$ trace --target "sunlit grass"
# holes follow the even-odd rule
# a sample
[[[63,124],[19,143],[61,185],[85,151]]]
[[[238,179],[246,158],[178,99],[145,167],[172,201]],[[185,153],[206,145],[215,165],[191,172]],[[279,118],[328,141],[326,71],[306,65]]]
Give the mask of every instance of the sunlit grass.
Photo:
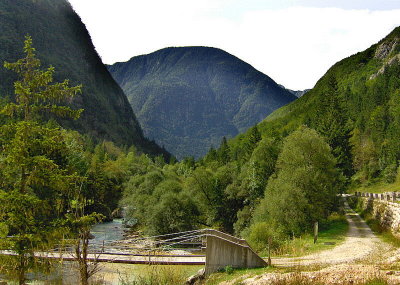
[[[184,284],[187,278],[197,273],[203,266],[175,265],[149,265],[107,264],[98,275],[98,279],[110,282],[111,281],[119,280],[118,284],[129,285],[140,285],[144,284],[148,285],[159,284],[167,285],[178,284]]]
[[[222,270],[222,271],[212,274],[205,282],[206,285],[215,285],[219,284],[224,281],[229,281],[242,277],[250,278],[250,277],[266,273],[279,271],[280,270],[273,267],[267,267],[265,268],[241,269],[234,269],[232,273],[228,273]]]
[[[390,183],[379,182],[375,184],[366,186],[362,186],[350,189],[349,193],[359,192],[366,193],[375,193],[394,192],[400,192],[400,179],[397,179],[397,181],[393,183],[388,184]]]
[[[275,256],[291,256],[296,257],[309,254],[320,251],[330,249],[336,246],[344,241],[349,227],[345,216],[335,214],[330,217],[326,223],[320,225],[320,229],[317,241],[314,245],[314,237],[310,234],[306,234],[300,237],[289,240],[275,253]]]

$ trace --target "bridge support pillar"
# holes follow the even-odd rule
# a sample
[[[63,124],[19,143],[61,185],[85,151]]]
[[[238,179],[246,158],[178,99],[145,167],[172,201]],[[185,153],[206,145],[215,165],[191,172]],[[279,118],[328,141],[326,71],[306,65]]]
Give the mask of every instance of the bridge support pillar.
[[[267,262],[260,257],[247,245],[240,244],[217,236],[211,235],[207,235],[206,260],[205,274],[206,276],[218,270],[227,266],[231,266],[234,268],[250,268],[263,267],[268,266]]]

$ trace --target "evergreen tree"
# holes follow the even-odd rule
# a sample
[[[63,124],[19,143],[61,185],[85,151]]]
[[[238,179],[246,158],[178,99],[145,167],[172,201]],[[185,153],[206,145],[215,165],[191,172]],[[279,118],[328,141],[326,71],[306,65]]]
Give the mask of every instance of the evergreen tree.
[[[326,91],[323,93],[323,97],[317,113],[317,119],[314,121],[316,130],[327,139],[327,141],[331,148],[333,153],[337,160],[337,165],[343,172],[345,176],[349,178],[354,172],[352,166],[352,157],[351,146],[349,142],[351,135],[351,130],[348,124],[348,119],[346,116],[345,108],[343,106],[343,101],[339,95],[338,86],[337,82],[334,76],[330,76],[327,80],[328,80]]]
[[[225,164],[229,162],[230,160],[230,148],[227,142],[227,140],[225,136],[222,139],[220,147],[217,152],[219,162],[220,162],[223,164]]]
[[[5,67],[17,73],[20,79],[14,83],[15,89],[15,102],[6,103],[1,109],[0,113],[10,118],[7,123],[0,127],[0,205],[0,227],[3,232],[4,239],[0,239],[0,247],[12,250],[17,254],[13,268],[8,268],[16,271],[19,284],[25,284],[25,275],[27,270],[34,265],[34,251],[46,249],[53,242],[52,238],[57,234],[60,222],[68,207],[70,195],[70,189],[74,189],[82,178],[73,170],[73,166],[69,164],[68,156],[71,154],[64,137],[65,133],[55,124],[50,122],[46,123],[46,119],[53,115],[65,118],[78,118],[82,110],[75,110],[58,104],[74,97],[80,90],[80,86],[70,87],[67,80],[61,83],[53,83],[54,68],[51,67],[44,71],[40,70],[40,61],[36,58],[31,37],[26,37],[24,49],[25,57],[13,63],[4,63]]]

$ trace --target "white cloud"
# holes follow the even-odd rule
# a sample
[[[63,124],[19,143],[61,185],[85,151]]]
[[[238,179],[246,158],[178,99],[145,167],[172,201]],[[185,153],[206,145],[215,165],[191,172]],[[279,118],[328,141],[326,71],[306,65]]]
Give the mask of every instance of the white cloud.
[[[144,1],[124,0],[70,0],[76,10],[81,16],[91,34],[96,48],[106,63],[128,60],[132,56],[148,53],[169,46],[203,45],[221,48],[246,61],[288,88],[299,89],[309,88],[338,60],[365,49],[385,36],[396,26],[400,24],[400,9],[387,11],[349,10],[334,8],[293,7],[275,10],[242,11],[238,17],[228,17],[229,1],[225,0],[215,1],[210,0],[204,1],[176,0],[163,1],[151,0]]]

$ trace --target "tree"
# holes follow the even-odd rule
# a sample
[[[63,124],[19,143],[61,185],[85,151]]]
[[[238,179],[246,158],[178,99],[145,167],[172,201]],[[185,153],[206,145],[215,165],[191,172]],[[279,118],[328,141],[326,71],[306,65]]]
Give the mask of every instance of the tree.
[[[253,151],[256,147],[258,143],[262,139],[261,134],[258,129],[257,125],[256,125],[249,129],[249,135],[247,139],[247,141],[245,145],[245,150],[247,155],[251,155]]]
[[[266,189],[265,196],[258,208],[257,207],[255,220],[261,222],[266,218],[282,232],[288,234],[293,232],[299,234],[311,228],[312,223],[326,219],[336,205],[337,199],[337,195],[344,179],[336,167],[336,160],[331,153],[331,149],[321,136],[314,130],[302,126],[286,138],[281,152],[278,158],[276,175],[271,178]]]
[[[80,90],[80,86],[70,87],[67,80],[61,83],[53,83],[54,68],[51,67],[44,71],[40,70],[40,62],[36,57],[31,38],[27,36],[24,47],[25,57],[13,63],[4,63],[5,67],[16,72],[20,79],[14,83],[15,91],[15,102],[6,103],[0,110],[0,114],[10,117],[7,123],[0,127],[0,190],[0,226],[3,230],[5,238],[0,240],[1,246],[13,250],[16,254],[16,269],[19,284],[25,284],[25,272],[32,266],[35,252],[39,249],[43,249],[51,245],[51,238],[57,234],[59,223],[68,206],[69,189],[74,186],[79,176],[68,165],[69,150],[64,140],[64,133],[57,125],[51,122],[46,123],[46,119],[53,115],[65,118],[78,118],[82,110],[74,110],[67,106],[57,105],[61,102],[72,99]]]
[[[153,213],[149,213],[151,216],[151,223],[150,225],[152,234],[165,234],[184,231],[194,230],[197,227],[196,220],[199,215],[199,212],[196,205],[191,197],[183,193],[167,193],[153,209]]]
[[[92,213],[88,215],[85,212],[85,206],[87,206],[87,202],[83,195],[80,194],[78,188],[75,189],[79,192],[75,194],[76,200],[71,200],[71,212],[66,214],[66,219],[63,224],[65,231],[71,235],[75,239],[74,248],[74,253],[77,260],[80,277],[80,281],[81,285],[89,285],[89,278],[99,271],[97,258],[97,256],[93,262],[88,261],[89,247],[89,241],[92,236],[90,232],[93,225],[102,221],[104,218],[103,214]]]
[[[230,160],[230,148],[227,142],[227,140],[225,136],[222,139],[221,144],[217,152],[218,159],[220,163],[225,164],[229,162]]]
[[[321,103],[316,114],[317,118],[315,121],[315,129],[326,138],[328,143],[332,149],[332,152],[337,161],[337,165],[343,172],[345,176],[349,178],[354,172],[352,166],[352,157],[351,146],[349,140],[351,136],[351,130],[348,124],[343,101],[339,94],[337,79],[332,75],[327,78],[328,81],[326,89],[322,96]]]

